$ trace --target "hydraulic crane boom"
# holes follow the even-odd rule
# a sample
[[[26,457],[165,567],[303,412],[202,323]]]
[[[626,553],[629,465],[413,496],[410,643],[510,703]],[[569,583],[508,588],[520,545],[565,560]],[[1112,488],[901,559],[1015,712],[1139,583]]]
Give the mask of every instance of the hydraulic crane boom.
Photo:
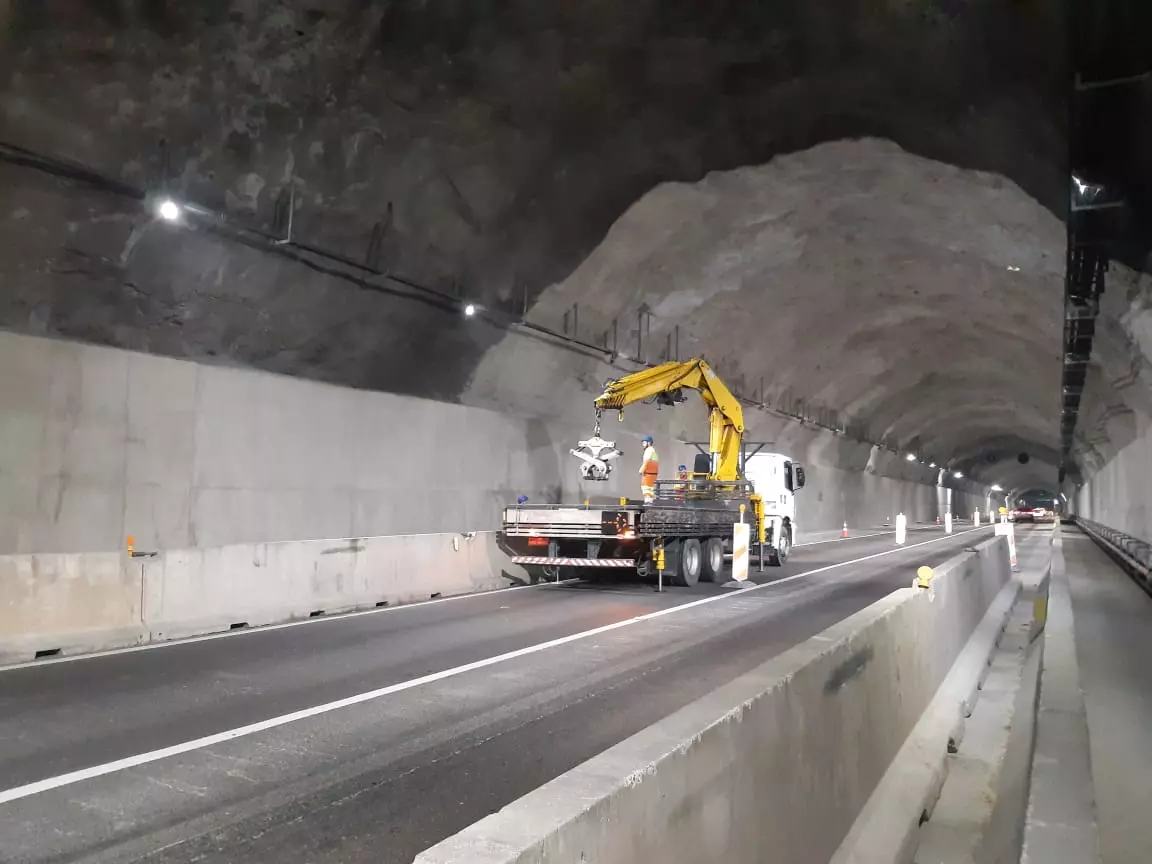
[[[740,455],[744,426],[743,412],[740,403],[702,358],[683,362],[670,362],[608,382],[603,393],[594,400],[598,417],[603,410],[621,410],[628,405],[653,399],[659,404],[673,405],[686,400],[681,391],[685,388],[697,391],[710,409],[710,448],[711,463],[709,480],[734,481],[740,479]]]

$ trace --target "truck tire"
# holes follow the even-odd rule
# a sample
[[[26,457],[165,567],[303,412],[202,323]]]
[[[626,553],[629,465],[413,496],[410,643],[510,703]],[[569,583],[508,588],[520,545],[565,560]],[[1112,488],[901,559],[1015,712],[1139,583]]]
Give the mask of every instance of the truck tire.
[[[685,538],[680,544],[678,565],[676,569],[673,584],[682,587],[693,587],[698,583],[701,573],[703,557],[703,550],[698,538]]]
[[[706,582],[714,582],[721,581],[725,562],[724,544],[722,538],[709,538],[703,542],[703,552],[702,567],[699,580]]]
[[[769,562],[770,566],[777,567],[782,566],[787,559],[791,549],[791,527],[785,526],[782,530],[779,540],[773,547],[769,557]]]

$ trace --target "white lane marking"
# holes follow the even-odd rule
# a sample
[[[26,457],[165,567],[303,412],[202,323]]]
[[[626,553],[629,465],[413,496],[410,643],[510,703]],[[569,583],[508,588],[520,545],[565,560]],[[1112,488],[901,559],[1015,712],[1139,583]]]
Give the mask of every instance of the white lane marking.
[[[804,543],[794,544],[792,548],[798,548],[836,542],[842,542],[854,540],[893,535],[896,531],[883,531],[870,534],[831,538],[825,540],[815,541],[811,541]],[[924,531],[938,528],[942,530],[944,526],[934,525],[926,525],[907,529],[910,531]]]
[[[348,697],[166,747],[0,791],[0,805],[84,781],[219,744],[439,681],[643,622],[712,603],[744,596],[753,591],[775,586],[824,572],[947,540],[990,527],[984,526],[942,537],[803,572],[774,581],[704,598],[555,639]]]
[[[390,612],[423,608],[442,603],[500,595],[518,590],[546,588],[578,582],[580,579],[568,579],[450,596],[383,607],[363,609],[274,624],[260,625],[249,628],[224,631],[160,641],[114,649],[109,649],[81,654],[27,661],[0,666],[0,674],[12,670],[74,662],[143,651],[181,646],[195,643],[262,633],[289,628]]]

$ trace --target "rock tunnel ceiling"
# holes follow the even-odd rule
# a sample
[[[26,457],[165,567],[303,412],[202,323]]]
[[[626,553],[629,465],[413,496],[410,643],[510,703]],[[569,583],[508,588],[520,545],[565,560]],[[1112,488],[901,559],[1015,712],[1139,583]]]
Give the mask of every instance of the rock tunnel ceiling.
[[[285,203],[295,202],[293,236],[513,314],[525,308],[557,327],[565,307],[580,302],[580,327],[591,333],[637,300],[651,306],[656,327],[682,325],[681,353],[703,350],[752,392],[765,375],[774,391],[829,406],[878,435],[974,460],[982,441],[1032,447],[1041,463],[1055,441],[1059,338],[1063,194],[1063,71],[1053,45],[1062,43],[1057,3],[868,2],[515,2],[225,2],[179,4],[153,0],[12,0],[0,4],[0,139],[78,162],[147,190],[166,189],[244,222],[282,230]],[[0,163],[0,323],[13,329],[73,337],[176,356],[209,357],[356,386],[462,399],[508,346],[502,332],[414,302],[360,289],[267,251],[151,222],[136,203]]]

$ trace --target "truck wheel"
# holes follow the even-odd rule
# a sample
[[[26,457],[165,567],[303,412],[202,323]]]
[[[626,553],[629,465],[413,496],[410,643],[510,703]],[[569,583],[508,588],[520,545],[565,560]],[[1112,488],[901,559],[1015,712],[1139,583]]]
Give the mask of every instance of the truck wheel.
[[[769,557],[769,562],[770,566],[778,567],[783,565],[790,552],[791,546],[791,532],[789,527],[784,527],[780,537]]]
[[[700,575],[700,581],[711,582],[721,581],[725,561],[723,540],[719,538],[709,538],[703,542],[703,552],[702,569]]]
[[[679,565],[675,572],[674,584],[680,587],[693,587],[699,582],[702,566],[703,552],[701,544],[698,538],[687,538],[682,541],[679,558]]]

